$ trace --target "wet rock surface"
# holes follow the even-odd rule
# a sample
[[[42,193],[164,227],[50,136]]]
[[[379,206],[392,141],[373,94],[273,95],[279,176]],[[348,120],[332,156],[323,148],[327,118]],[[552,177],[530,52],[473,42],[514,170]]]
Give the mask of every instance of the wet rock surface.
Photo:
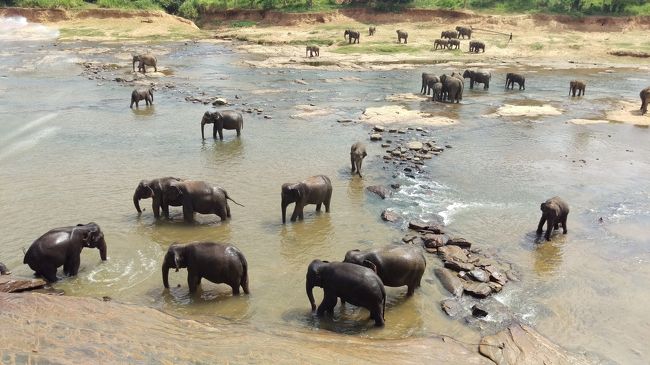
[[[370,186],[366,187],[366,190],[378,196],[382,199],[386,199],[386,198],[391,196],[393,192],[389,189],[383,186],[377,185],[372,185],[374,186]]]
[[[0,275],[0,292],[10,293],[14,293],[33,290],[42,288],[46,286],[47,282],[44,280],[39,278],[33,279],[15,277],[11,275]]]

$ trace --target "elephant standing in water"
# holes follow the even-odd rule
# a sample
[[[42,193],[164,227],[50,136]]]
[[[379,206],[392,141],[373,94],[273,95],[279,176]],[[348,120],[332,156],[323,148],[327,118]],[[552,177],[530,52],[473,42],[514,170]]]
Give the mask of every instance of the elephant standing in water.
[[[308,54],[310,58],[315,56],[319,57],[319,47],[317,46],[306,46],[306,58]]]
[[[59,266],[63,265],[64,274],[71,276],[77,275],[80,263],[80,253],[84,247],[93,248],[98,248],[100,252],[100,257],[103,262],[107,259],[107,249],[104,235],[99,226],[92,222],[87,224],[79,224],[75,226],[64,227],[52,229],[35,240],[26,252],[24,258],[23,263],[28,265],[36,274],[41,276],[49,282],[55,282],[58,280],[56,273]]]
[[[440,81],[438,76],[432,74],[426,73],[422,73],[422,79],[421,94],[424,94],[429,95],[432,87],[436,83]]]
[[[573,80],[571,81],[570,82],[570,86],[569,95],[573,94],[571,95],[574,97],[576,96],[576,92],[578,92],[578,96],[582,96],[585,92],[586,84],[584,81],[578,80]]]
[[[407,296],[413,295],[416,288],[420,286],[421,279],[426,267],[426,260],[421,248],[414,245],[404,244],[396,245],[392,244],[383,247],[361,251],[357,249],[348,251],[343,262],[353,263],[359,265],[368,267],[375,270],[385,286],[393,287],[408,286]]]
[[[360,33],[357,31],[349,30],[345,30],[344,35],[344,39],[348,38],[349,44],[353,43],[357,43],[358,44],[360,40]]]
[[[139,101],[144,100],[145,100],[146,104],[146,106],[149,106],[153,104],[153,91],[152,87],[147,89],[136,89],[132,91],[130,108],[132,108],[133,104],[135,103],[137,109],[139,106]]]
[[[223,140],[223,129],[230,130],[236,130],[238,136],[240,136],[243,128],[243,117],[241,113],[231,110],[225,110],[223,111],[216,111],[214,112],[206,111],[202,118],[201,125],[202,139],[205,139],[204,134],[204,126],[207,124],[213,124],[213,137],[215,140],[218,131],[220,141]]]
[[[432,95],[432,101],[442,101],[442,95],[443,85],[441,82],[437,82],[433,85],[432,90],[433,90]]]
[[[325,205],[326,212],[330,212],[330,204],[332,192],[332,187],[330,179],[324,175],[319,175],[310,177],[299,183],[286,183],[282,185],[281,194],[282,222],[286,224],[286,209],[289,204],[296,203],[291,218],[292,223],[297,219],[304,220],[303,210],[305,205],[312,204],[316,204],[316,211],[320,211],[322,203]]]
[[[462,38],[461,37],[464,39],[466,35],[469,38],[467,39],[471,39],[472,29],[473,28],[469,27],[458,26],[455,28],[458,33],[458,38]]]
[[[484,89],[489,89],[489,83],[492,75],[488,72],[482,71],[466,70],[463,74],[463,78],[470,78],[470,89],[474,89],[473,88],[474,83],[480,83],[484,84]]]
[[[138,213],[143,212],[140,208],[139,201],[142,199],[152,198],[152,208],[155,218],[159,218],[161,207],[165,217],[169,218],[169,205],[174,206],[182,206],[182,201],[167,201],[163,205],[163,192],[168,189],[172,182],[177,182],[182,181],[182,179],[171,177],[164,177],[151,180],[141,180],[135,190],[133,197],[133,203]]]
[[[229,200],[238,205],[243,206],[229,197],[227,193],[223,188],[212,185],[203,181],[195,181],[186,180],[182,181],[171,181],[168,187],[163,192],[163,205],[171,205],[171,202],[182,202],[184,220],[188,223],[192,223],[194,221],[193,217],[195,212],[202,214],[216,214],[223,221],[231,217],[230,209],[228,203]]]
[[[506,78],[506,82],[505,87],[506,89],[510,88],[514,88],[514,84],[515,82],[519,85],[519,90],[525,90],[525,78],[523,75],[515,73],[507,73]]]
[[[648,104],[650,101],[650,87],[647,87],[640,92],[641,104],[640,110],[642,115],[646,114],[647,112],[647,108]]]
[[[541,236],[544,223],[546,222],[547,226],[545,237],[547,241],[549,240],[553,230],[559,229],[559,224],[562,224],[563,230],[563,234],[567,234],[567,219],[569,212],[569,205],[558,196],[549,199],[540,205],[540,209],[543,213],[540,219],[536,233]]]
[[[138,71],[141,71],[142,73],[146,73],[146,66],[150,66],[154,67],[154,71],[157,72],[157,61],[155,56],[150,54],[143,54],[139,55],[133,55],[133,72],[135,72],[135,63],[138,62]]]
[[[355,142],[351,147],[350,155],[351,165],[351,173],[353,174],[356,172],[362,178],[361,171],[360,173],[363,159],[367,156],[366,149],[366,145],[361,142]]]
[[[464,87],[463,81],[458,77],[450,76],[446,75],[442,75],[440,78],[442,85],[442,100],[446,99],[453,103],[455,102],[458,103],[462,98],[463,91]]]
[[[247,260],[243,254],[237,247],[227,244],[212,242],[193,242],[185,244],[174,243],[169,247],[162,264],[162,276],[164,288],[169,288],[168,275],[169,269],[174,268],[177,273],[180,268],[187,268],[188,273],[187,280],[190,293],[195,293],[203,277],[214,283],[224,283],[232,287],[232,295],[238,295],[240,285],[245,294],[249,294],[249,285]]]
[[[385,289],[381,279],[372,269],[351,263],[314,260],[309,265],[306,277],[306,292],[311,305],[312,311],[317,310],[317,315],[321,316],[326,312],[332,313],[340,297],[342,304],[346,302],[368,309],[377,326],[383,326],[386,300]],[[324,296],[320,305],[316,308],[313,292],[314,285],[323,288]]]
[[[402,38],[403,39],[405,44],[407,44],[408,34],[407,32],[401,30],[397,30],[396,33],[397,33],[398,43],[401,43]]]

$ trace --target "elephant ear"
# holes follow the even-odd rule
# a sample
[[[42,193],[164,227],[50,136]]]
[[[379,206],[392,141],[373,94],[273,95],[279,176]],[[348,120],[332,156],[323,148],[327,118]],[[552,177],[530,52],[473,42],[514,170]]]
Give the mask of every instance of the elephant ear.
[[[376,273],[377,273],[377,268],[375,264],[368,260],[364,260],[362,264],[364,266],[371,269],[372,270]]]

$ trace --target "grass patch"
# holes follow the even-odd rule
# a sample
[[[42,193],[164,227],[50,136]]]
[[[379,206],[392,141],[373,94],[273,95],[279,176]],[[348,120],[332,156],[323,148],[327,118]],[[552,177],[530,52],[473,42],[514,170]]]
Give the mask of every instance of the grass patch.
[[[101,8],[109,8],[132,9],[140,9],[159,10],[163,9],[153,0],[97,0],[96,5]]]
[[[543,44],[539,42],[536,42],[532,44],[531,43],[530,48],[533,50],[541,51],[544,47],[544,45]]]
[[[230,22],[230,26],[234,28],[240,28],[253,27],[257,25],[257,22],[253,21],[245,20],[241,20],[239,21],[232,21]]]
[[[343,54],[365,53],[368,54],[396,54],[401,53],[414,54],[422,52],[422,48],[414,46],[393,44],[373,43],[364,43],[353,45],[346,42],[338,43],[339,47],[333,50],[333,52]],[[426,48],[430,46],[423,46]]]
[[[63,38],[87,37],[102,37],[107,36],[105,32],[96,29],[86,28],[61,28],[60,31],[60,37]]]
[[[81,0],[17,0],[13,2],[15,6],[20,7],[27,7],[46,8],[50,9],[55,8],[67,8],[65,9],[82,7],[86,4]]]
[[[305,40],[293,40],[288,42],[288,44],[295,45],[311,45],[326,46],[330,46],[334,44],[334,41],[330,39],[313,38],[309,38]]]
[[[582,45],[578,44],[572,44],[568,46],[568,48],[576,50],[580,50],[582,47]]]

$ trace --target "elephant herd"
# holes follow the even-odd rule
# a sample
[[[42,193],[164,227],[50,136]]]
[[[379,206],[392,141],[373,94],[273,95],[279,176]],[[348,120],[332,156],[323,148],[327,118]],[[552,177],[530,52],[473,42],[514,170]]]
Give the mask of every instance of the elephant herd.
[[[480,51],[485,52],[485,43],[480,41],[472,40],[471,39],[473,29],[470,27],[458,26],[453,30],[446,30],[441,32],[440,38],[434,40],[434,50],[443,49],[460,49],[461,44],[460,40],[466,37],[470,40],[469,45],[469,52],[477,53]]]

